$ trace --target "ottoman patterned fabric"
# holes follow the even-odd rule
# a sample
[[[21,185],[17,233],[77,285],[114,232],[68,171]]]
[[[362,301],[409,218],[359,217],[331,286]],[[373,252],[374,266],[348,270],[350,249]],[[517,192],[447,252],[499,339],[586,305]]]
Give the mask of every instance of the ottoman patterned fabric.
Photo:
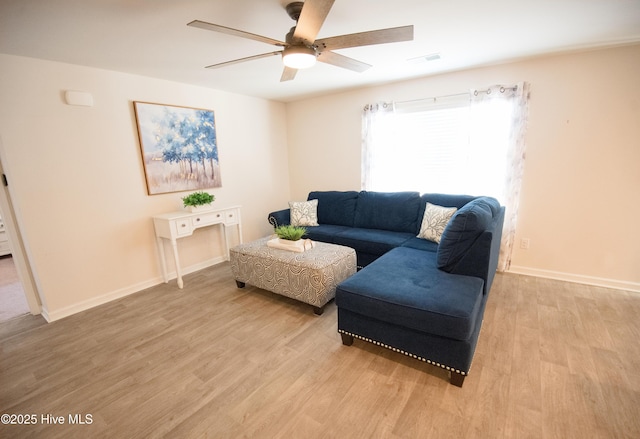
[[[256,241],[236,246],[230,250],[230,263],[233,275],[236,281],[249,284],[320,308],[335,297],[336,285],[356,273],[356,255],[354,250],[348,247],[319,242],[315,242],[315,246],[302,253],[295,252],[268,247],[266,242],[272,237],[266,237]]]

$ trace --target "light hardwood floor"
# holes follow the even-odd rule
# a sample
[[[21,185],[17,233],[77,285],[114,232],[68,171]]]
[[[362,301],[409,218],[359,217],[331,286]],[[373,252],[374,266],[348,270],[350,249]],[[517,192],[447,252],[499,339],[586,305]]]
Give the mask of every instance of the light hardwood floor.
[[[350,347],[343,346],[336,330],[336,307],[331,302],[322,316],[315,316],[310,307],[250,286],[237,290],[227,262],[185,277],[185,290],[164,284],[50,324],[30,315],[0,325],[0,413],[38,415],[37,426],[0,425],[0,437],[239,438],[634,438],[640,437],[640,294],[507,274],[498,274],[490,296],[472,370],[461,389],[449,384],[446,371],[358,340]],[[91,414],[92,424],[70,426],[68,415]],[[40,421],[43,415],[64,416],[65,425],[48,425]]]

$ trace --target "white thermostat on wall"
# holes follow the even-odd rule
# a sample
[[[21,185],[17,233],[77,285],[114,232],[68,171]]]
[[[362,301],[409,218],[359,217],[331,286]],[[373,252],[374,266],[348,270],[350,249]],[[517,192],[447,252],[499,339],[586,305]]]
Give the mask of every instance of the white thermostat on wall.
[[[93,101],[93,97],[91,93],[79,91],[67,90],[65,93],[65,100],[68,105],[85,106],[92,107],[94,103]]]

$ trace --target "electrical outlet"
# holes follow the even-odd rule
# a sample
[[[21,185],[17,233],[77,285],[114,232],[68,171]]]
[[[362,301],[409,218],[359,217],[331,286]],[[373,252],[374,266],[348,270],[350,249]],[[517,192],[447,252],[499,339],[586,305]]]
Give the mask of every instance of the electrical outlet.
[[[526,250],[528,250],[530,247],[530,239],[528,238],[521,238],[520,244],[520,248]]]

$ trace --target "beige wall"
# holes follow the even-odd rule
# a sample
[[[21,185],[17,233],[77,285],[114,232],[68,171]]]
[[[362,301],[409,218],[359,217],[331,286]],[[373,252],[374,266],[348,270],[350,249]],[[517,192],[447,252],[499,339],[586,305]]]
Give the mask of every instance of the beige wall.
[[[251,240],[271,232],[265,216],[275,207],[286,206],[289,197],[285,104],[150,78],[26,58],[0,55],[0,158],[10,182],[10,192],[47,317],[53,320],[161,282],[151,215],[181,209],[181,193],[147,196],[132,101],[143,101],[210,109],[215,111],[223,187],[210,190],[216,197],[215,206],[242,205],[244,240]],[[223,255],[220,230],[200,230],[180,243],[182,266],[192,270],[219,260]],[[65,105],[63,95],[65,90],[79,90],[92,93],[95,103],[93,108]],[[167,246],[171,272],[174,268],[170,250]],[[238,242],[237,234],[229,232],[232,242]]]
[[[499,83],[506,84],[527,81],[531,84],[530,118],[527,135],[527,155],[516,239],[531,238],[530,250],[515,249],[512,271],[542,276],[636,290],[640,292],[640,229],[637,224],[640,217],[640,58],[640,45],[555,56],[453,73],[304,100],[286,105],[292,198],[302,200],[310,190],[360,190],[361,110],[366,103],[381,100],[406,100],[451,94]]]

